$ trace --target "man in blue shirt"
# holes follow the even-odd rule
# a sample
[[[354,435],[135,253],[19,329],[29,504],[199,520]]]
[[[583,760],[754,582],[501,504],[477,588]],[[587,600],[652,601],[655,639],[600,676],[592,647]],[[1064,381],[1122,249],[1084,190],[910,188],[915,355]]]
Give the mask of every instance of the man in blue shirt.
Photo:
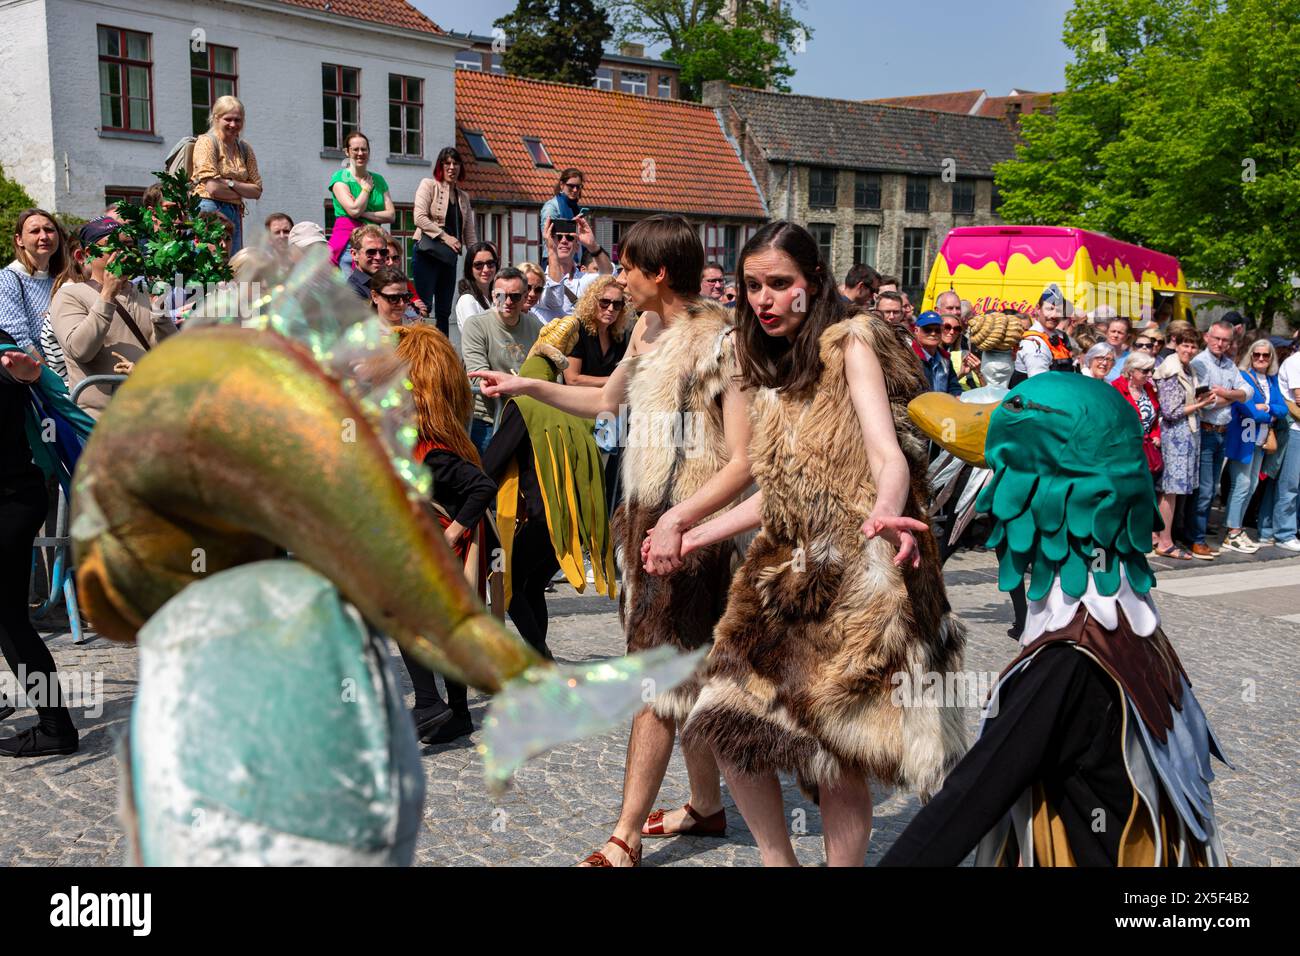
[[[960,397],[962,390],[954,371],[949,353],[941,346],[942,316],[934,310],[927,310],[915,318],[913,349],[921,360],[931,391],[945,392]]]
[[[1213,324],[1205,335],[1206,348],[1190,362],[1198,386],[1208,386],[1218,400],[1199,412],[1200,442],[1199,489],[1192,524],[1186,531],[1191,539],[1193,557],[1211,561],[1220,551],[1205,543],[1210,509],[1223,466],[1226,434],[1231,418],[1231,405],[1249,400],[1255,392],[1227,354],[1234,332],[1231,324],[1221,321]]]

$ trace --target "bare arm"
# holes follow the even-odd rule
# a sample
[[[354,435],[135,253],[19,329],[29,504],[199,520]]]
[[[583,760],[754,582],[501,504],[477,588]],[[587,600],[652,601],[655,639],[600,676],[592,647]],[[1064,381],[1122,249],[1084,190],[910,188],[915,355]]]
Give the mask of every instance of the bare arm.
[[[682,537],[682,553],[683,557],[698,549],[761,527],[762,492],[759,491],[745,499],[734,508],[688,530]]]
[[[482,394],[487,397],[511,397],[519,395],[533,398],[560,410],[584,418],[594,418],[603,413],[616,413],[626,399],[627,372],[621,364],[600,388],[574,388],[567,385],[489,371],[470,372],[470,378],[482,381]]]
[[[369,201],[370,191],[369,184],[362,184],[362,188],[357,197],[353,197],[346,183],[336,182],[331,189],[333,195],[349,218],[355,219],[360,217]]]
[[[667,510],[649,532],[649,549],[643,551],[646,570],[650,573],[671,573],[682,565],[682,540],[684,531],[731,502],[749,486],[752,480],[748,449],[751,431],[748,413],[749,398],[734,381],[724,394],[722,401],[724,435],[728,447],[729,461],[688,498]],[[684,422],[682,432],[684,439],[688,432],[688,424]]]
[[[920,556],[913,534],[928,530],[928,525],[918,520],[902,517],[910,488],[910,469],[899,445],[881,367],[872,349],[859,340],[852,339],[845,348],[845,371],[850,397],[862,428],[863,438],[870,468],[877,490],[876,505],[862,529],[867,538],[883,536],[898,548],[895,564],[904,564],[910,560],[913,567],[919,566]]]
[[[395,218],[395,207],[391,196],[391,192],[384,194],[384,210],[376,212],[366,212],[362,214],[362,218],[377,224],[385,224],[392,223]]]

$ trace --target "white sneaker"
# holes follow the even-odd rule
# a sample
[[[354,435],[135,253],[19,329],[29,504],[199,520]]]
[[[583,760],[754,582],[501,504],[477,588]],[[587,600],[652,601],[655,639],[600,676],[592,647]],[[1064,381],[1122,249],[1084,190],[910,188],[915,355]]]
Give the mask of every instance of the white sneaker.
[[[1300,541],[1294,538],[1286,541],[1277,541],[1275,546],[1293,552],[1300,552]]]
[[[1262,548],[1273,547],[1275,544],[1275,539],[1272,537],[1262,537],[1255,542],[1258,547]]]
[[[1251,541],[1245,530],[1234,533],[1229,533],[1222,544],[1222,550],[1229,551],[1234,551],[1245,554],[1252,554],[1258,551],[1259,547]]]

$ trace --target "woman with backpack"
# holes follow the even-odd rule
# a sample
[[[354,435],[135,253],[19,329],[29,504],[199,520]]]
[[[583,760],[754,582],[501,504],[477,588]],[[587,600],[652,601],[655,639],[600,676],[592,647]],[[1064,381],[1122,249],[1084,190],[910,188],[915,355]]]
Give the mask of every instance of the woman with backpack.
[[[260,199],[263,189],[254,151],[240,136],[245,118],[243,104],[236,97],[227,95],[218,98],[210,111],[210,130],[195,139],[191,161],[191,175],[196,193],[200,196],[200,211],[220,213],[234,225],[231,256],[242,248],[242,223],[245,199]]]

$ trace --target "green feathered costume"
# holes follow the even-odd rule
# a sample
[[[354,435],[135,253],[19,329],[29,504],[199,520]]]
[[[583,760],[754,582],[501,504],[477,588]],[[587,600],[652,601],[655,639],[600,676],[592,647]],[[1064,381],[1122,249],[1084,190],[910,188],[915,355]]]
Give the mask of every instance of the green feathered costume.
[[[593,436],[595,421],[569,414],[531,398],[517,396],[507,402],[516,406],[524,422],[530,440],[553,550],[567,580],[580,594],[586,587],[583,552],[590,556],[596,593],[616,597],[613,540],[605,505],[604,466]],[[524,377],[555,382],[577,335],[577,319],[565,315],[547,324],[519,372]],[[499,485],[497,523],[505,560],[505,600],[508,607],[512,591],[510,571],[519,498],[519,468],[513,459]]]
[[[1145,557],[1160,522],[1137,415],[1116,388],[1081,375],[1046,371],[1019,384],[998,405],[964,410],[927,395],[910,409],[921,430],[966,461],[985,462],[995,475],[978,502],[996,521],[989,543],[998,552],[1001,590],[1012,591],[1030,574],[1028,614],[1020,653],[1004,671],[989,698],[978,740],[885,856],[882,865],[957,865],[976,847],[976,865],[1045,866],[1216,866],[1227,862],[1213,813],[1211,757],[1225,759],[1149,595],[1155,579]]]

